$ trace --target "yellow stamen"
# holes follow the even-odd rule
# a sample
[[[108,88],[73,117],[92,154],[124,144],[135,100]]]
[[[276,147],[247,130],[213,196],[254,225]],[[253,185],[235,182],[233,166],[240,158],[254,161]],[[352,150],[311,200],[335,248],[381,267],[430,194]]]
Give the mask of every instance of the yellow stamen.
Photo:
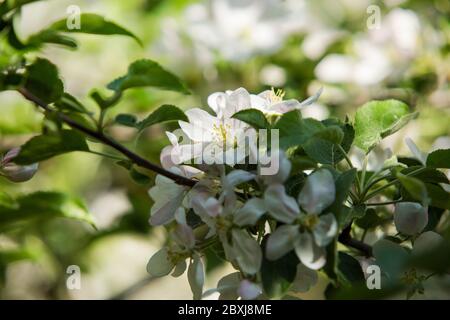
[[[272,86],[271,91],[269,97],[271,103],[278,103],[282,101],[285,95],[285,91],[281,89],[277,89],[275,90]]]

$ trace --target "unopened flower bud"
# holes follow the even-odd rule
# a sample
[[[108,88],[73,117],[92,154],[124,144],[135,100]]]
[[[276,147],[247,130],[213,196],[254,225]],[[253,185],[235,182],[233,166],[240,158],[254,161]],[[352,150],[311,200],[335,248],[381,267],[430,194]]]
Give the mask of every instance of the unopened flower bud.
[[[403,202],[396,205],[394,216],[394,220],[397,230],[402,233],[408,235],[414,235],[420,233],[426,226],[428,222],[428,214],[427,209],[418,203],[408,202]]]
[[[13,162],[14,158],[16,158],[20,152],[20,148],[14,148],[7,152],[3,158],[0,163],[0,174],[9,180],[13,182],[24,182],[30,180],[34,175],[38,169],[38,162],[30,165],[18,165]]]

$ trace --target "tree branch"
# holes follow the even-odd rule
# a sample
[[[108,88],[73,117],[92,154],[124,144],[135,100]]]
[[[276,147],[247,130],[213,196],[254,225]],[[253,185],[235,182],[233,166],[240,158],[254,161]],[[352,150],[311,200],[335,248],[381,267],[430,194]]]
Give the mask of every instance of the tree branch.
[[[78,123],[66,115],[51,108],[43,101],[24,88],[19,88],[18,91],[28,100],[32,102],[46,111],[56,113],[60,119],[72,128],[77,130],[111,147],[125,156],[134,163],[139,166],[155,172],[171,179],[178,184],[191,187],[195,185],[197,181],[181,176],[160,167],[152,163],[133,152],[104,134],[86,127]]]
[[[360,251],[367,257],[371,257],[373,256],[372,247],[369,245],[365,243],[352,238],[350,234],[352,224],[350,223],[342,232],[338,237],[338,241],[347,246],[356,249]]]

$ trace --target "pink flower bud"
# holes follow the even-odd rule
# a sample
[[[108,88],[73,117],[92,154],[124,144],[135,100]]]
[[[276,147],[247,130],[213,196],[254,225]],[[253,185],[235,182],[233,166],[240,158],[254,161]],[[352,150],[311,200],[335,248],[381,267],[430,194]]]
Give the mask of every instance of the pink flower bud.
[[[3,158],[0,163],[0,174],[9,180],[13,182],[24,182],[30,180],[34,175],[38,169],[38,163],[23,166],[17,165],[12,160],[17,157],[20,152],[20,148],[14,148],[9,151],[6,154]]]

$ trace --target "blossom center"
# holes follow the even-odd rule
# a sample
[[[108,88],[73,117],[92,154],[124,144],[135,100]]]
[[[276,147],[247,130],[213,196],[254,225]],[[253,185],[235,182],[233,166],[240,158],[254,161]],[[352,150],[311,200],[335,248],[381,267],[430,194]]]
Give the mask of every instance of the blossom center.
[[[317,215],[313,214],[309,214],[305,216],[303,221],[302,221],[304,226],[309,230],[313,230],[315,227],[319,222],[319,218]]]
[[[276,89],[272,88],[270,93],[269,96],[269,102],[273,104],[282,102],[285,95],[285,91],[281,89],[274,90]]]
[[[231,125],[227,124],[221,124],[218,126],[214,124],[213,126],[214,134],[215,137],[218,142],[224,142],[226,145],[227,137],[231,129]]]

